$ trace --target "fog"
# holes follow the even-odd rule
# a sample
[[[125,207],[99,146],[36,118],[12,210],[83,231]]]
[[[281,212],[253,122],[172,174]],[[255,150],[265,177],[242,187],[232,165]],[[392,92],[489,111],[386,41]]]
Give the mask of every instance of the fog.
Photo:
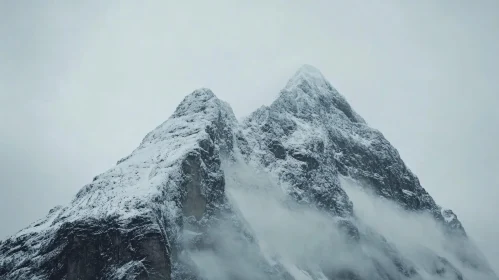
[[[202,274],[208,279],[269,279],[269,272],[277,273],[287,273],[296,279],[326,279],[352,272],[363,279],[386,279],[383,277],[421,279],[454,279],[460,272],[454,272],[454,267],[462,272],[465,279],[491,279],[486,274],[476,273],[464,260],[471,257],[472,261],[478,260],[478,266],[486,262],[480,254],[476,254],[474,246],[460,239],[449,238],[438,223],[429,215],[406,212],[399,205],[370,193],[366,187],[349,178],[341,178],[342,186],[347,192],[354,205],[355,218],[352,222],[359,229],[360,239],[355,241],[337,226],[340,219],[319,210],[310,205],[299,205],[293,202],[287,194],[288,186],[270,175],[257,171],[246,164],[238,163],[225,166],[224,171],[227,179],[226,194],[235,214],[227,216],[218,226],[210,229],[210,234],[216,245],[214,249],[192,249],[188,254]],[[400,273],[401,266],[409,275],[405,276]]]
[[[464,242],[457,238],[450,238],[443,229],[430,215],[405,211],[400,206],[393,202],[373,194],[366,188],[357,182],[349,178],[342,178],[342,185],[345,190],[354,204],[354,211],[357,218],[363,223],[385,237],[389,242],[393,243],[402,254],[415,262],[420,268],[429,270],[433,268],[431,262],[433,254],[446,258],[462,272],[468,279],[490,279],[485,275],[478,274],[472,271],[468,265],[464,264],[458,256],[475,260],[482,263],[489,264],[483,255],[479,252],[473,240],[470,242]]]

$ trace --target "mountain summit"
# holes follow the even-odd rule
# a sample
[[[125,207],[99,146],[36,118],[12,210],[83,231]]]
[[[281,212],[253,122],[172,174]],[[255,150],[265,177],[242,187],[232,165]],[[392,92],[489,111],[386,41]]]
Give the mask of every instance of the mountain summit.
[[[406,166],[395,149],[380,132],[368,126],[316,68],[305,64],[295,74],[270,106],[263,106],[241,122],[237,121],[229,105],[218,99],[210,89],[198,89],[184,99],[170,118],[146,135],[139,147],[109,170],[97,176],[80,190],[69,205],[52,209],[47,216],[0,243],[0,279],[308,279],[498,279],[482,255],[469,239],[457,217],[451,210],[440,207],[420,184],[418,179]]]
[[[298,86],[306,81],[309,85],[326,88],[331,86],[329,84],[322,74],[318,69],[310,65],[304,65],[299,68],[293,76],[288,82],[285,88],[290,90],[291,89]]]

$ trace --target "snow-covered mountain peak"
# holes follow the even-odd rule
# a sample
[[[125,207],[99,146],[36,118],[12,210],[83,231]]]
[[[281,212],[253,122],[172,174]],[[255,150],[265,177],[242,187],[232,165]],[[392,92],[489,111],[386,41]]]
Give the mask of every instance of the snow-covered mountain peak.
[[[201,88],[194,91],[190,94],[186,96],[180,104],[179,104],[171,118],[178,118],[184,116],[190,116],[192,117],[199,114],[205,115],[204,118],[212,118],[217,117],[221,114],[228,118],[229,122],[235,122],[236,119],[232,110],[229,104],[217,98],[215,94],[209,89],[205,88]]]
[[[55,208],[44,218],[0,243],[0,279],[96,279],[143,280],[254,279],[285,280],[298,279],[405,279],[409,280],[436,279],[497,279],[484,258],[468,239],[457,216],[450,210],[442,209],[421,186],[416,176],[407,168],[396,150],[379,131],[369,127],[315,67],[304,65],[295,74],[270,106],[258,109],[241,123],[237,121],[229,105],[217,98],[210,89],[201,88],[186,96],[170,118],[150,132],[133,152],[83,187],[68,205]]]
[[[186,96],[183,100],[177,107],[172,117],[178,117],[180,116],[199,112],[206,109],[211,109],[218,108],[220,101],[210,89],[205,88],[201,88],[194,91],[190,94]]]
[[[295,88],[305,83],[313,87],[326,88],[331,87],[327,81],[319,70],[313,66],[305,64],[299,68],[288,82],[285,89],[291,91]]]
[[[179,133],[184,130],[191,130],[200,131],[209,126],[215,122],[223,122],[228,127],[234,127],[237,122],[236,118],[229,104],[217,98],[215,94],[210,89],[202,88],[194,91],[190,94],[186,96],[178,106],[173,114],[170,118],[148,134],[144,139],[141,146],[156,142],[165,136],[169,136],[173,131]]]
[[[313,66],[308,64],[304,64],[298,69],[296,73],[297,75],[299,74],[313,76],[319,77],[323,79],[325,79],[324,78],[320,70],[317,68]]]
[[[304,65],[297,71],[282,90],[276,101],[271,105],[273,111],[287,112],[299,117],[311,120],[315,118],[314,116],[326,114],[332,114],[348,122],[359,123],[366,123],[351,107],[344,97],[327,81],[319,70],[312,66],[308,65]]]

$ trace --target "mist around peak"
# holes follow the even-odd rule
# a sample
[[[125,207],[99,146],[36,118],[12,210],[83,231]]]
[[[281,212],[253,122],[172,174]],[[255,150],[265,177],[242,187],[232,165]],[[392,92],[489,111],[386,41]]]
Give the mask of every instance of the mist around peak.
[[[358,230],[360,238],[355,241],[337,226],[342,220],[315,208],[310,204],[299,204],[291,199],[287,193],[288,186],[270,175],[247,164],[239,162],[224,166],[226,182],[226,195],[232,210],[217,226],[211,229],[209,233],[216,244],[215,248],[190,250],[186,252],[201,274],[207,279],[301,279],[305,280],[324,279],[496,279],[486,272],[482,274],[468,266],[455,254],[454,248],[464,246],[456,243],[463,241],[449,239],[441,226],[431,216],[406,211],[396,204],[369,192],[355,180],[345,177],[341,177],[341,183],[354,205],[354,219],[350,221]]]

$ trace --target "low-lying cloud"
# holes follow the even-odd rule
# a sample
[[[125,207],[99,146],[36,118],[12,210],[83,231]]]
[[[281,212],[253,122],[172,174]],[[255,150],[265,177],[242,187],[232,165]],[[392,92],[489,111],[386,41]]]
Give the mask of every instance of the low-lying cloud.
[[[358,229],[359,239],[354,240],[337,226],[340,219],[318,210],[311,206],[297,204],[286,194],[287,186],[276,179],[245,164],[234,164],[225,168],[227,198],[233,211],[225,217],[209,234],[216,244],[215,248],[193,249],[187,253],[200,273],[207,279],[304,279],[395,279],[460,279],[462,272],[464,279],[495,279],[490,276],[478,274],[456,256],[456,243],[448,238],[434,219],[428,215],[407,212],[394,203],[369,193],[355,181],[348,178],[342,178],[342,185],[354,204],[354,217],[348,222]]]

